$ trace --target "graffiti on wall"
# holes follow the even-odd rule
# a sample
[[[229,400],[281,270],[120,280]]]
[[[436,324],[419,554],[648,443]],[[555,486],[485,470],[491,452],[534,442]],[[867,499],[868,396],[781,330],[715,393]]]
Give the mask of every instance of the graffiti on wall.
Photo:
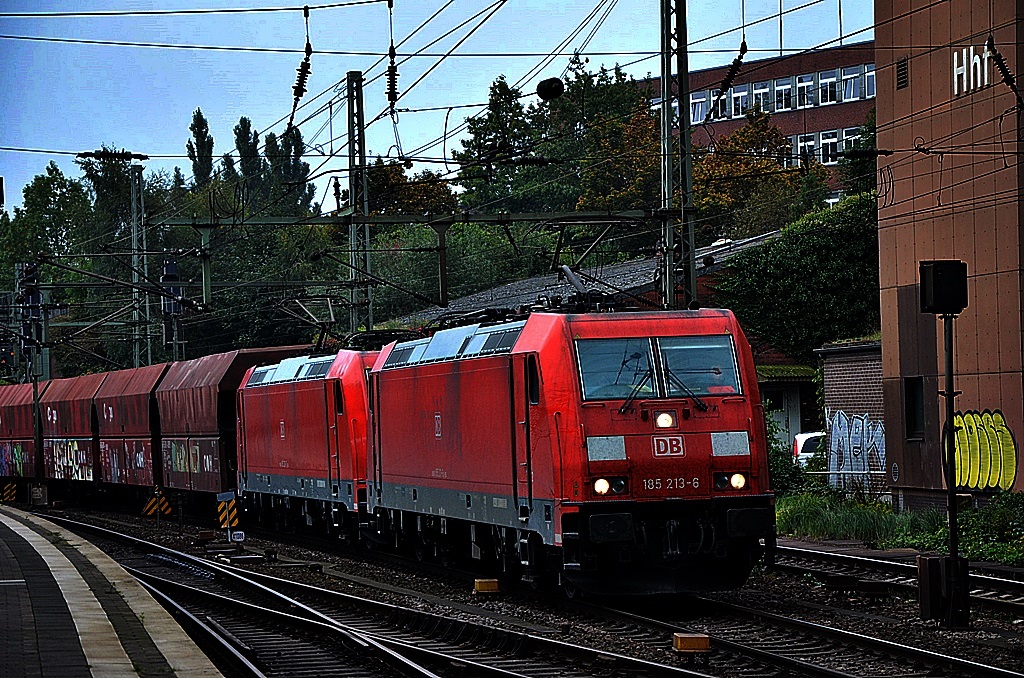
[[[25,456],[22,442],[5,441],[0,443],[0,476],[26,476],[26,468],[30,467],[29,460]]]
[[[870,473],[883,471],[885,464],[885,435],[884,422],[871,419],[867,414],[851,415],[841,409],[828,416],[828,468],[830,475],[830,481],[833,486],[846,488],[856,484],[865,487],[870,486]]]
[[[1001,410],[993,410],[958,412],[953,416],[956,429],[955,446],[956,472],[956,483],[958,487],[981,490],[990,489],[1010,490],[1013,486],[1017,475],[1018,453],[1014,437],[1008,427]]]

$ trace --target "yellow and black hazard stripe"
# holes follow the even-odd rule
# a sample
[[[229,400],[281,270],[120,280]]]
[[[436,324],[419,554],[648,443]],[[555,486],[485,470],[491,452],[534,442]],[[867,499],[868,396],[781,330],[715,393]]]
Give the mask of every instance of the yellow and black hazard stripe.
[[[0,501],[7,503],[12,503],[16,501],[17,487],[15,483],[11,482],[4,485],[2,493],[0,496]]]
[[[158,515],[169,516],[172,512],[172,507],[170,503],[158,488],[147,503],[143,510],[143,515],[148,516],[154,516]]]
[[[238,514],[235,499],[218,502],[218,518],[220,527],[226,529],[238,526]]]

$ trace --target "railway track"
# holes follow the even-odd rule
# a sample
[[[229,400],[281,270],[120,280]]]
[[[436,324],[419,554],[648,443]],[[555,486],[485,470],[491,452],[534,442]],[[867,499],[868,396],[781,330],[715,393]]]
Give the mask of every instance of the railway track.
[[[603,612],[618,618],[623,625],[623,632],[639,635],[660,633],[670,629],[704,633],[710,637],[713,654],[708,663],[717,670],[736,666],[739,675],[778,676],[801,676],[835,678],[906,676],[973,676],[989,678],[1018,678],[1024,674],[887,640],[707,598],[697,598],[701,613],[698,618],[684,619],[662,614],[643,614],[617,609],[607,609]]]
[[[457,619],[325,589],[224,565],[80,522],[54,519],[69,529],[84,533],[137,577],[182,609],[188,626],[199,627],[218,658],[228,653],[232,675],[319,675],[372,676],[382,675],[544,677],[602,676],[628,678],[672,676],[707,676],[683,667],[653,662],[531,634],[497,627],[469,619]]]
[[[837,590],[859,591],[868,595],[883,595],[886,589],[899,590],[916,593],[918,588],[916,564],[787,546],[777,546],[774,569],[797,574],[810,574],[828,586]],[[1024,581],[972,571],[970,576],[971,596],[972,604],[1017,615],[1024,615]]]

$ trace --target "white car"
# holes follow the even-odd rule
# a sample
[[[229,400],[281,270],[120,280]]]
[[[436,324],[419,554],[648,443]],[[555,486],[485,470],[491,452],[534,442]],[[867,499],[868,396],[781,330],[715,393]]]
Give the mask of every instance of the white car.
[[[804,467],[818,449],[826,435],[824,432],[810,432],[795,434],[793,445],[793,462]]]

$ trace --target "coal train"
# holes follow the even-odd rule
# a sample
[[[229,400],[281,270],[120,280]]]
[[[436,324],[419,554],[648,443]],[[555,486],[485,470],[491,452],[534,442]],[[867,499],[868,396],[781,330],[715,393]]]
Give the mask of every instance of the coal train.
[[[621,594],[732,588],[743,584],[774,532],[774,500],[768,477],[766,428],[750,348],[733,314],[725,309],[688,311],[601,313],[544,313],[452,326],[426,337],[395,341],[378,350],[343,349],[333,355],[311,355],[301,347],[241,350],[185,361],[40,383],[36,399],[29,384],[0,387],[0,483],[16,482],[23,491],[43,485],[51,495],[160,487],[196,502],[235,490],[244,509],[243,519],[287,530],[307,530],[443,562],[476,561],[481,567],[534,583],[556,579],[568,590],[614,591]],[[33,400],[38,399],[42,428],[41,449],[33,436]]]

